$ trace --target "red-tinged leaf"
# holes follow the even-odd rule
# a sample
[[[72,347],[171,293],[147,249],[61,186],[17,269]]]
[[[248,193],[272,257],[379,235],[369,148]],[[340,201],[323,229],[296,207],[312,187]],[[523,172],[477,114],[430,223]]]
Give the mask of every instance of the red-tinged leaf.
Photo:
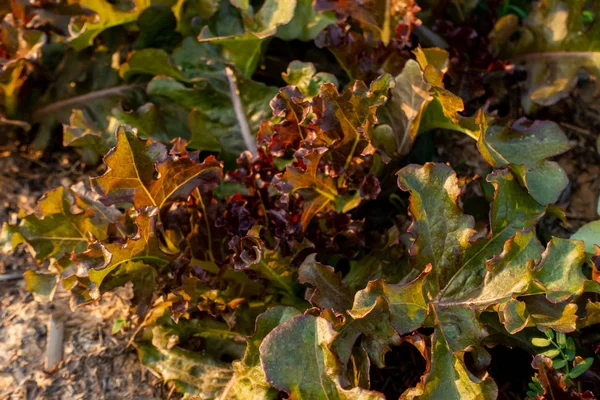
[[[167,155],[166,147],[160,143],[139,139],[136,133],[121,125],[117,131],[117,146],[110,151],[104,159],[108,169],[105,174],[92,180],[95,190],[103,196],[105,203],[110,204],[121,202],[131,202],[137,208],[152,206],[160,208],[169,200],[185,200],[194,188],[201,187],[203,191],[210,191],[218,185],[221,179],[221,166],[213,157],[209,157],[202,163],[193,160],[186,155]]]
[[[304,202],[303,211],[301,221],[304,230],[312,218],[319,213],[335,209],[336,202],[338,201],[338,194],[336,185],[334,179],[326,175],[319,170],[319,164],[326,150],[325,148],[319,148],[306,153],[303,157],[303,163],[306,167],[305,169],[299,167],[287,167],[283,180],[290,187],[292,191],[301,191]]]
[[[395,0],[388,2],[373,0],[362,1],[350,0],[338,1],[340,0],[319,0],[315,2],[315,9],[320,12],[332,10],[336,12],[339,21],[343,21],[350,17],[361,25],[363,29],[372,33],[387,46],[394,34],[396,26],[401,24],[408,27],[406,34],[407,39],[410,34],[413,25],[419,25],[421,21],[415,16],[420,9],[413,0]]]

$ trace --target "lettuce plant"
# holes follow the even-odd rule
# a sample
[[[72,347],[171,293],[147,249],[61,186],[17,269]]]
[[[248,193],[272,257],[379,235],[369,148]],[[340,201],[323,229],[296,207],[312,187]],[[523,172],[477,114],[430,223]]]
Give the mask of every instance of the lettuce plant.
[[[569,150],[569,142],[557,124],[550,121],[506,120],[484,107],[466,118],[464,100],[447,88],[454,60],[442,48],[410,48],[410,34],[419,24],[414,1],[378,2],[280,2],[266,0],[258,7],[247,2],[177,2],[168,6],[142,3],[127,12],[100,2],[81,2],[100,18],[72,17],[68,42],[74,52],[102,41],[111,30],[136,21],[139,31],[130,53],[111,71],[116,83],[110,93],[143,88],[141,105],[126,109],[121,102],[92,114],[94,107],[73,110],[64,128],[65,142],[104,154],[104,174],[69,188],[56,188],[38,201],[37,211],[3,227],[2,240],[10,249],[26,243],[44,269],[26,272],[27,287],[38,297],[50,298],[58,284],[71,292],[71,307],[84,307],[117,287],[132,283],[131,322],[141,328],[134,334],[141,361],[173,383],[185,397],[233,399],[321,398],[336,399],[385,399],[384,391],[371,377],[390,364],[385,355],[402,346],[412,348],[425,366],[422,375],[395,394],[403,399],[496,399],[502,392],[492,373],[494,345],[520,347],[532,355],[531,394],[543,398],[593,398],[580,386],[582,373],[595,370],[593,350],[583,344],[579,334],[600,324],[598,252],[588,232],[571,239],[538,235],[538,226],[547,215],[566,218],[556,203],[568,183],[566,172],[551,158]],[[280,88],[253,79],[270,40],[311,40],[329,51],[345,77],[300,60],[289,63],[281,78],[288,85]],[[485,176],[465,176],[439,160],[419,160],[419,143],[430,131],[455,131],[474,143],[489,171]],[[171,27],[160,40],[152,34],[152,17]],[[3,113],[13,109],[5,89]],[[484,204],[485,213],[477,212],[472,199]],[[47,104],[44,113],[60,107]],[[475,9],[459,2],[460,10]]]

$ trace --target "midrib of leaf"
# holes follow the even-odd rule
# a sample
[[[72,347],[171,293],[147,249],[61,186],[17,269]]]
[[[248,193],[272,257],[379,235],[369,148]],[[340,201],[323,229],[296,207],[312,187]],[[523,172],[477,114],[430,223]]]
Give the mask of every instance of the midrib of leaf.
[[[135,172],[136,178],[131,178],[138,181],[140,185],[143,189],[147,196],[150,200],[153,206],[157,207],[157,205],[154,199],[146,187],[139,174],[138,169],[136,163],[136,158],[132,148],[131,147],[129,140],[126,140],[127,146],[127,148],[130,154],[133,161],[133,168]],[[119,178],[122,179],[124,178]]]
[[[498,233],[489,238],[483,247],[478,251],[470,258],[463,263],[463,264],[452,277],[444,288],[436,298],[442,298],[448,288],[458,275],[468,266],[470,262],[474,259],[482,252],[494,241],[503,233],[511,227],[511,231],[516,229],[511,225],[508,225]]]
[[[469,304],[481,305],[488,303],[492,304],[505,299],[512,297],[513,292],[503,296],[478,300],[473,300],[453,301],[447,302],[441,301],[443,294],[449,286],[451,281],[454,280],[465,267],[465,264],[452,276],[451,280],[444,288],[436,298],[436,299],[432,304],[443,306],[470,305]],[[513,260],[517,258],[520,254],[527,250],[530,245],[526,245],[526,246],[522,248],[513,256]],[[520,296],[524,296],[527,294],[520,294]],[[485,285],[485,282],[482,284]]]
[[[352,129],[355,135],[354,142],[352,146],[351,150],[345,162],[344,167],[344,171],[347,171],[348,167],[349,167],[353,157],[356,149],[360,140],[361,135],[350,121],[342,110],[342,108],[336,100],[336,103],[340,109],[340,113],[346,122]],[[338,179],[338,186],[342,185],[345,179],[345,175],[343,173]]]
[[[138,84],[123,85],[95,91],[89,92],[83,95],[73,97],[55,102],[41,108],[32,113],[32,119],[37,121],[41,117],[59,109],[71,107],[77,104],[84,104],[87,102],[92,101],[105,96],[108,96],[122,92],[145,86],[145,84],[136,83]]]
[[[164,204],[178,189],[197,177],[201,174],[207,171],[214,170],[219,170],[219,168],[215,167],[209,167],[211,168],[201,170],[197,173],[191,176],[190,177],[179,184],[172,190],[170,192],[166,193],[164,200],[160,204],[158,207],[161,208]]]

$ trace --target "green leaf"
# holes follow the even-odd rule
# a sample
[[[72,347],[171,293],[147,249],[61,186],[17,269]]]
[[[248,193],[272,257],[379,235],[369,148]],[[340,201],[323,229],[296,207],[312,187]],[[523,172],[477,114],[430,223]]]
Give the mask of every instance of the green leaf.
[[[599,38],[600,24],[598,17],[588,27],[584,22],[586,1],[566,1],[560,0],[549,3],[542,2],[534,3],[528,17],[523,19],[522,26],[518,27],[516,22],[506,23],[508,16],[498,21],[495,28],[496,34],[492,46],[505,58],[510,57],[516,62],[525,64],[528,71],[527,92],[523,99],[523,103],[527,112],[531,111],[533,103],[545,106],[551,105],[566,97],[576,85],[579,71],[583,69],[596,78],[600,75],[600,42]]]
[[[165,146],[156,142],[139,139],[136,133],[121,125],[117,131],[117,145],[104,159],[108,169],[101,177],[91,179],[95,190],[103,196],[106,203],[111,204],[127,201],[133,203],[136,208],[151,206],[161,208],[168,200],[186,199],[194,188],[199,187],[205,191],[214,189],[219,183],[221,179],[221,165],[211,156],[201,163],[193,160],[185,155],[176,157],[167,155]]]
[[[531,341],[532,344],[537,347],[545,347],[549,346],[552,342],[552,340],[543,338],[533,338]]]
[[[400,344],[402,340],[390,321],[390,305],[383,296],[379,296],[373,299],[373,303],[364,305],[348,311],[350,317],[346,317],[343,325],[338,327],[339,333],[334,339],[330,347],[337,355],[341,361],[343,365],[347,365],[352,357],[352,349],[359,339],[361,348],[365,350],[370,361],[372,363],[379,368],[385,368],[385,354],[391,350],[391,346],[396,346]]]
[[[126,11],[120,9],[106,0],[79,0],[77,4],[91,11],[92,15],[75,18],[69,25],[69,31],[73,34],[70,38],[70,44],[78,51],[92,45],[95,37],[108,28],[136,21],[142,12],[151,5],[151,0],[134,0],[132,10]]]
[[[191,352],[177,347],[170,349],[154,347],[152,344],[136,344],[139,357],[143,364],[159,373],[165,381],[171,381],[180,392],[184,394],[184,400],[197,397],[203,399],[216,399],[222,393],[232,376],[232,370],[230,365],[216,360],[208,354]]]
[[[260,357],[267,381],[276,388],[284,391],[294,397],[303,398],[319,398],[324,395],[331,399],[349,400],[354,399],[385,399],[382,394],[359,388],[346,389],[342,388],[340,381],[342,366],[336,356],[329,349],[329,345],[335,336],[335,331],[330,323],[325,319],[308,315],[301,315],[293,318],[272,330],[265,338],[260,347]],[[281,354],[290,355],[285,357]]]
[[[128,238],[124,244],[118,243],[105,243],[97,242],[92,244],[87,251],[70,257],[77,268],[77,278],[83,283],[88,283],[89,298],[98,299],[103,291],[102,283],[116,268],[121,268],[111,279],[125,279],[134,281],[141,280],[135,289],[139,290],[137,296],[146,297],[145,285],[155,285],[154,274],[148,272],[144,264],[128,264],[132,262],[141,262],[159,267],[165,267],[173,257],[161,251],[158,239],[155,232],[156,208],[149,208],[140,212],[135,221],[137,232],[133,238]],[[139,272],[143,276],[134,276]]]
[[[256,13],[250,5],[231,3],[239,8],[243,22],[243,31],[225,35],[213,34],[210,27],[205,27],[199,37],[200,42],[208,42],[221,46],[224,57],[235,64],[245,76],[250,77],[256,68],[264,39],[275,34],[279,26],[287,24],[292,20],[296,6],[296,0],[282,2],[275,0],[266,0]],[[223,13],[222,24],[231,24],[229,20],[231,16]]]
[[[158,75],[165,75],[181,81],[187,81],[187,78],[182,74],[181,70],[174,66],[171,58],[167,52],[161,49],[147,48],[133,52],[127,62],[121,65],[119,71],[119,75],[125,80],[129,80],[134,76],[138,74],[143,74],[155,76]]]
[[[580,362],[575,365],[568,374],[570,378],[574,379],[580,376],[592,366],[594,359],[593,357],[589,357],[584,359]]]
[[[299,61],[292,61],[288,66],[286,72],[281,74],[287,85],[293,85],[297,87],[307,100],[309,100],[318,95],[322,84],[326,83],[330,83],[337,87],[338,83],[337,79],[334,75],[327,73],[317,73],[315,66],[311,63],[307,63]]]
[[[408,389],[401,397],[406,400],[421,399],[446,399],[450,400],[475,399],[495,399],[498,394],[498,389],[492,378],[486,373],[483,377],[479,378],[470,373],[466,366],[462,355],[453,353],[440,332],[437,329],[433,336],[431,354],[432,359],[430,368],[415,388]]]
[[[260,358],[259,347],[265,337],[277,326],[300,314],[295,308],[278,306],[268,310],[257,317],[256,322],[256,328],[254,334],[247,339],[247,345],[243,360],[233,362],[233,366],[235,373],[234,382],[229,392],[224,398],[227,398],[243,400],[247,399],[251,400],[274,399],[278,398],[279,393],[267,383],[264,373],[261,367]]]
[[[566,174],[559,165],[546,159],[560,154],[570,149],[569,141],[556,123],[548,121],[536,121],[528,125],[524,119],[515,122],[509,127],[490,126],[479,138],[478,143],[479,150],[489,164],[496,168],[508,166],[526,188],[534,199],[543,205],[556,202],[559,196],[569,182]]]
[[[423,73],[418,63],[413,60],[408,60],[400,74],[395,79],[395,87],[391,92],[389,102],[378,110],[378,117],[382,124],[387,124],[392,133],[392,144],[384,148],[387,155],[392,158],[406,154],[410,149],[420,129],[422,117],[425,109],[434,97],[430,92],[431,86],[423,78]]]
[[[307,41],[315,39],[319,33],[329,25],[336,23],[336,18],[334,12],[318,12],[313,9],[313,0],[297,0],[293,18],[286,24],[279,26],[277,30],[277,37],[289,41],[299,39],[297,40]]]
[[[531,272],[534,283],[540,285],[550,301],[557,303],[582,293],[586,279],[582,271],[582,267],[587,259],[582,242],[572,240],[562,239],[554,237],[548,244],[541,261]],[[561,334],[557,334],[557,344],[561,342]]]
[[[560,350],[556,349],[549,349],[539,354],[542,354],[547,357],[552,358],[554,358],[560,355]]]
[[[107,130],[100,127],[93,122],[85,110],[75,109],[72,112],[69,125],[63,125],[63,146],[69,146],[86,148],[96,154],[103,155],[107,153],[110,148],[114,143],[114,136],[108,134]]]
[[[366,288],[356,293],[350,315],[356,319],[364,315],[366,310],[373,306],[378,297],[382,297],[388,304],[390,314],[390,321],[393,327],[401,334],[406,334],[416,330],[423,325],[428,313],[428,306],[423,291],[424,282],[431,270],[431,267],[427,267],[418,278],[413,281],[406,284],[399,284],[393,285],[387,284],[382,280],[378,280],[370,281]]]
[[[585,245],[585,249],[586,253],[593,254],[595,253],[594,246],[600,246],[600,220],[591,222],[583,226],[576,232],[571,236],[571,240],[579,240],[583,241]]]
[[[431,263],[431,271],[426,280],[426,296],[433,299],[446,285],[460,268],[460,254],[469,246],[469,239],[474,232],[473,228],[474,224],[473,218],[464,214],[458,206],[457,202],[460,191],[457,185],[457,176],[448,165],[429,163],[423,166],[409,165],[398,172],[398,184],[400,188],[411,193],[409,210],[413,218],[413,222],[409,230],[416,237],[409,252],[416,258],[417,264],[422,268]]]
[[[58,276],[52,273],[42,273],[28,269],[24,274],[25,285],[25,289],[33,294],[34,297],[37,301],[42,303],[51,301],[57,288]]]
[[[60,187],[47,193],[38,201],[35,213],[23,217],[18,225],[4,225],[3,229],[11,236],[11,244],[13,249],[21,243],[28,243],[38,263],[51,258],[59,259],[73,252],[79,253],[85,251],[89,240],[101,240],[106,239],[109,225],[117,221],[121,214],[116,210],[105,206],[81,192],[78,193],[74,190]]]
[[[308,283],[315,287],[309,300],[312,305],[325,309],[330,307],[341,314],[352,307],[352,298],[351,293],[348,287],[341,282],[341,274],[335,272],[334,268],[322,264],[316,261],[316,254],[313,253],[307,256],[298,269],[298,278],[300,283],[304,284]]]

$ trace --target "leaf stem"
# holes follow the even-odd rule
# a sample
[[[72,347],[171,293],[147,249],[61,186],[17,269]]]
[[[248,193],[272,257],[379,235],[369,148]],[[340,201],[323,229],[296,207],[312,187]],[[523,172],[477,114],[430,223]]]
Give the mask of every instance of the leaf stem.
[[[240,128],[241,133],[247,149],[248,149],[254,157],[257,153],[257,148],[255,140],[251,134],[248,122],[246,118],[240,98],[240,95],[235,75],[233,71],[229,66],[225,68],[230,88],[230,93],[233,106]]]
[[[212,246],[212,236],[205,205],[203,201],[201,192],[200,192],[199,188],[196,188],[198,195],[200,205],[202,210],[203,216],[205,223],[207,232],[208,244],[208,255],[210,259],[210,261],[215,262],[214,253],[213,255]]]
[[[145,86],[145,84],[136,83],[136,84],[123,85],[100,90],[89,92],[83,95],[73,97],[55,102],[41,108],[33,112],[32,117],[33,120],[38,120],[43,116],[60,109],[78,104],[86,105],[86,103],[102,97],[120,93]]]

